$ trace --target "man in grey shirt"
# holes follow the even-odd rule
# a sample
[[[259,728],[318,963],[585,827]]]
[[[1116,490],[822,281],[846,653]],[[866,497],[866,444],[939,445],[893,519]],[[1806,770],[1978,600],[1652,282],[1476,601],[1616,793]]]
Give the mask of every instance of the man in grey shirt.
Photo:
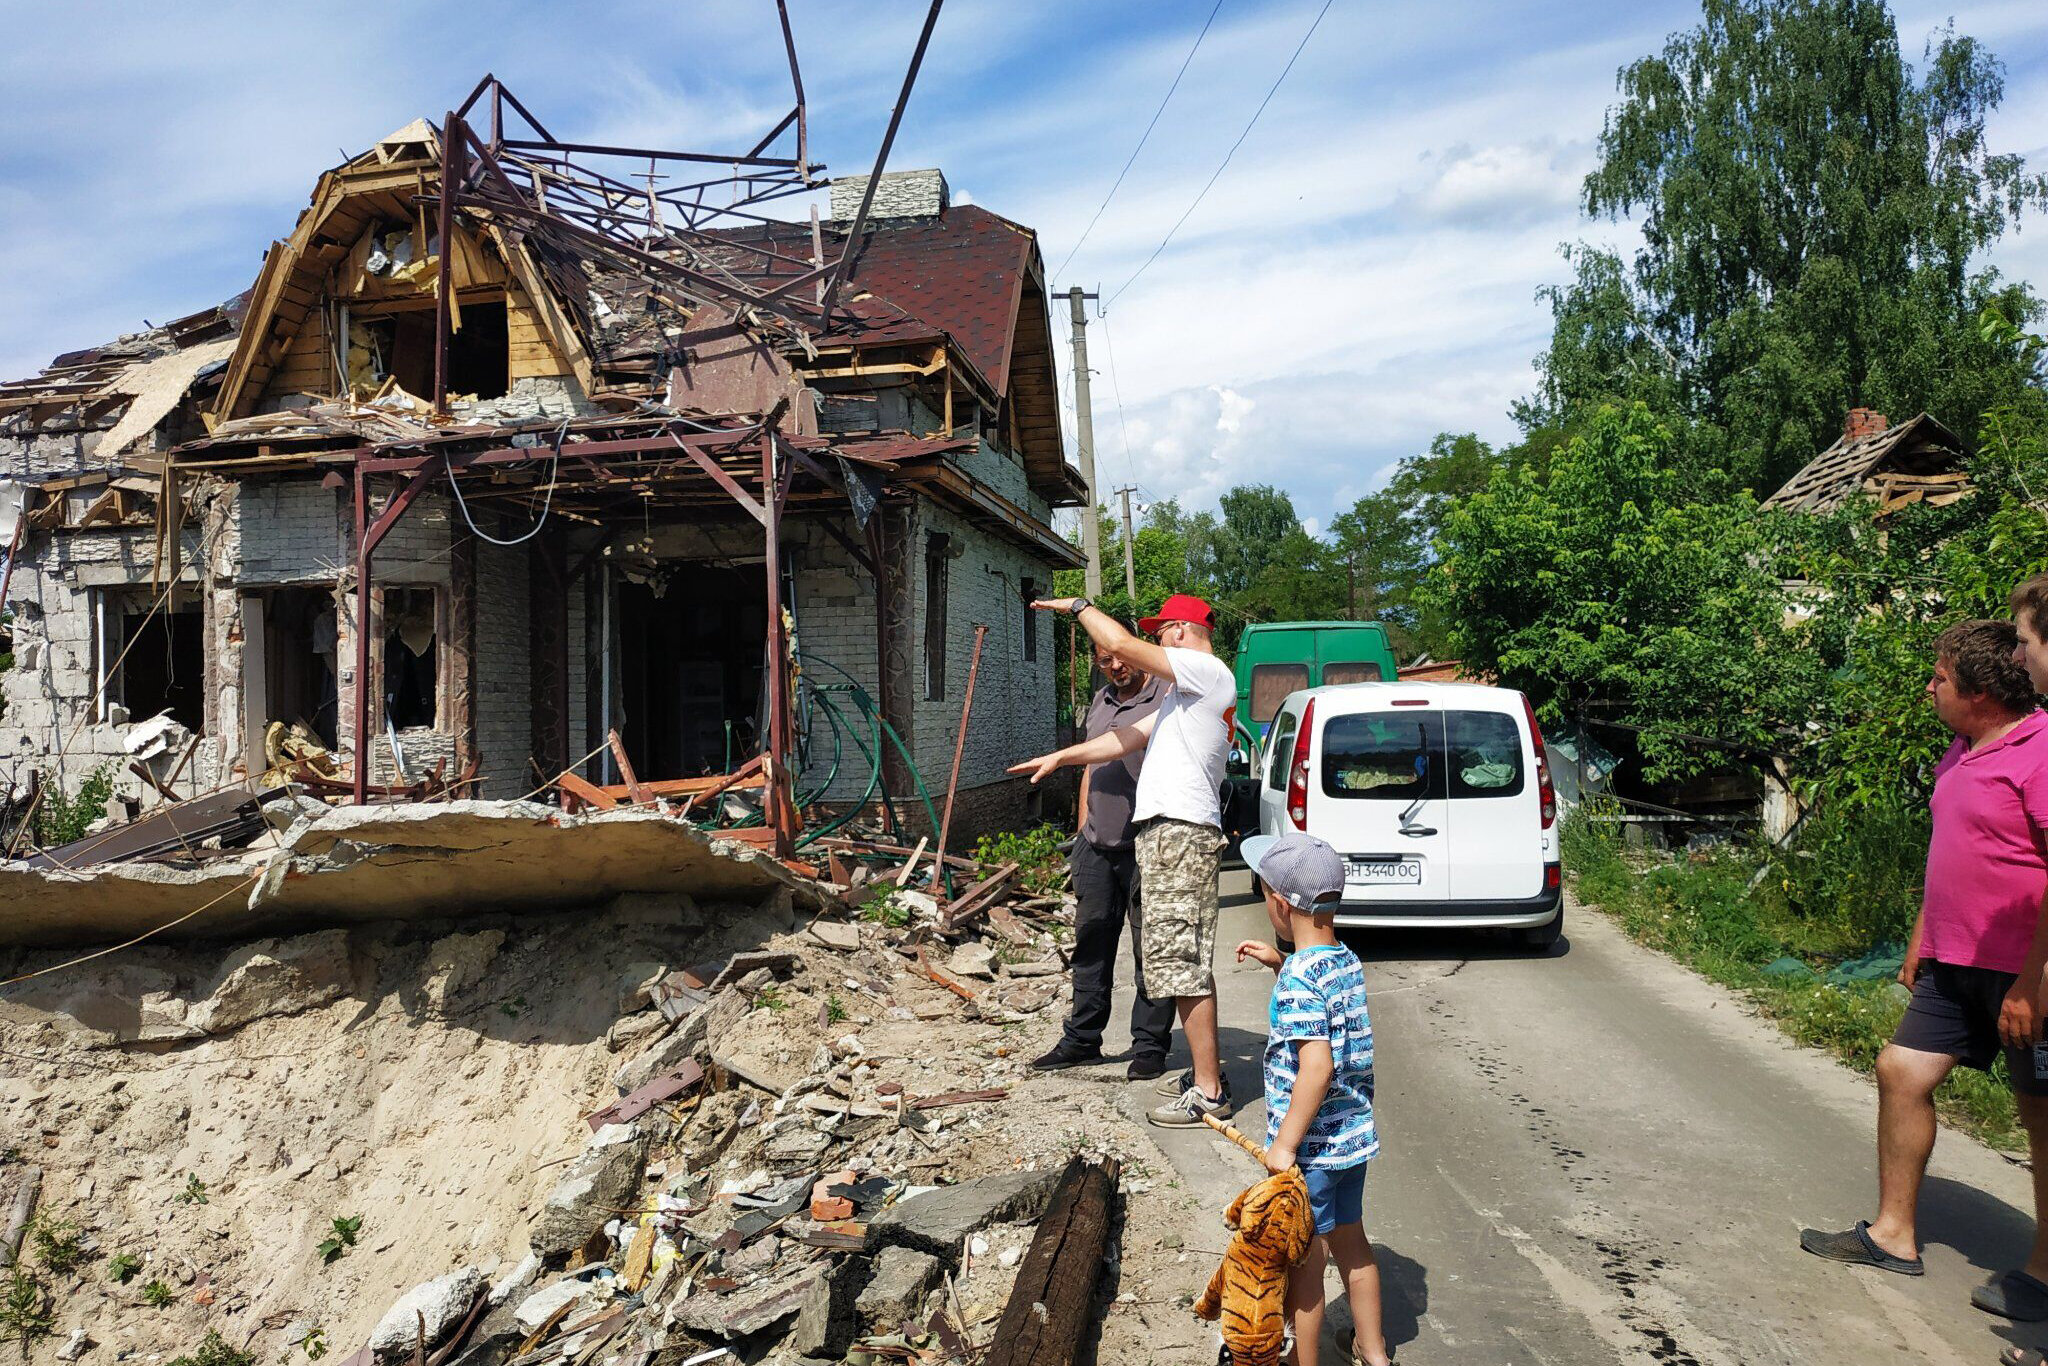
[[[1134,953],[1138,953],[1139,889],[1132,814],[1143,748],[1084,770],[1081,786],[1079,830],[1071,862],[1077,905],[1072,967],[1074,996],[1061,1041],[1032,1065],[1039,1070],[1055,1070],[1100,1061],[1103,1032],[1111,1011],[1114,960],[1127,915],[1132,925]],[[1110,682],[1095,695],[1086,717],[1086,737],[1092,738],[1131,724],[1159,709],[1166,683],[1098,650],[1094,663]],[[1136,1081],[1162,1075],[1176,1009],[1173,999],[1154,1001],[1144,994],[1141,958],[1131,1015],[1132,1055],[1127,1074]]]

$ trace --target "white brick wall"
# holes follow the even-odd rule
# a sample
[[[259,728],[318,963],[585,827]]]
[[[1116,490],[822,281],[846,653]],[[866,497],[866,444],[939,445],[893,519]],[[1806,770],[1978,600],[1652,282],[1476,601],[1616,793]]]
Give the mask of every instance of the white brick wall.
[[[520,797],[534,786],[528,759],[532,751],[532,693],[528,553],[525,547],[506,548],[481,543],[477,555],[476,699],[477,742],[486,781],[481,794],[489,798]]]

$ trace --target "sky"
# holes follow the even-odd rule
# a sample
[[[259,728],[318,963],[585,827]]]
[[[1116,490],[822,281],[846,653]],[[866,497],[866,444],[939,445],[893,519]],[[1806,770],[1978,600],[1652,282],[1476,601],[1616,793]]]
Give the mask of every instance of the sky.
[[[1037,229],[1054,289],[1078,284],[1102,297],[1089,305],[1098,486],[1202,509],[1240,482],[1280,485],[1315,530],[1445,430],[1511,440],[1510,404],[1531,391],[1549,320],[1537,291],[1566,277],[1559,246],[1576,240],[1628,247],[1632,225],[1583,219],[1576,204],[1619,68],[1698,21],[1697,0],[1591,0],[1569,7],[1504,0],[1335,0],[1249,135],[1165,249],[1144,265],[1223,160],[1322,9],[1324,0],[1225,0],[1108,208],[1104,201],[1216,1],[947,0],[889,163],[894,168],[942,167],[955,194]],[[772,0],[632,4],[46,4],[0,3],[0,376],[30,375],[55,355],[219,302],[252,283],[267,243],[287,235],[319,172],[420,115],[436,120],[492,70],[562,139],[695,150],[744,150],[787,111],[791,92]],[[837,175],[869,169],[926,8],[923,0],[789,0],[808,101],[813,155]],[[2048,5],[2036,0],[1895,0],[1903,51],[1912,59],[1945,20],[1987,44],[2006,64],[2006,100],[1990,121],[1991,145],[2048,170]],[[2048,292],[2048,221],[2031,221],[1990,262]]]

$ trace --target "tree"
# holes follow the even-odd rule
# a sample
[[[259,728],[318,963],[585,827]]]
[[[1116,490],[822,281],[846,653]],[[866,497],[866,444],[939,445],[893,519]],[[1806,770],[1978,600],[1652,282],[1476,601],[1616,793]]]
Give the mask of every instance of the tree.
[[[1936,35],[1919,78],[1900,54],[1895,24],[1885,0],[1704,0],[1704,22],[1619,73],[1621,101],[1609,111],[1599,142],[1600,161],[1583,183],[1583,206],[1590,216],[1640,215],[1644,243],[1630,263],[1586,245],[1567,250],[1574,280],[1549,292],[1554,326],[1538,396],[1520,412],[1525,424],[1567,423],[1573,410],[1616,399],[1644,402],[1672,423],[1688,460],[1724,467],[1740,482],[1767,492],[1837,437],[1847,408],[1869,405],[1901,418],[1926,409],[1957,431],[1974,431],[1984,411],[2015,399],[2037,372],[2011,340],[1985,336],[1975,320],[1988,305],[2023,323],[2040,307],[2030,290],[1972,262],[2027,210],[2048,203],[2048,181],[1986,145],[1984,121],[2004,95],[2001,65],[1976,42],[1947,28]]]
[[[1301,526],[1289,495],[1269,484],[1232,487],[1220,500],[1222,519],[1215,540],[1213,578],[1218,591],[1227,597],[1244,592],[1279,558],[1282,546]]]
[[[1787,618],[1787,598],[1774,569],[1773,531],[1747,494],[1700,498],[1695,482],[1674,468],[1675,437],[1644,405],[1594,412],[1582,433],[1554,454],[1548,470],[1496,468],[1484,490],[1456,502],[1448,515],[1429,595],[1454,623],[1450,640],[1461,658],[1495,669],[1501,683],[1528,693],[1551,722],[1591,713],[1639,727],[1647,775],[1654,779],[1696,773],[1707,761],[1687,735],[1775,747],[1786,719],[1810,716],[1826,672]]]
[[[1388,489],[1359,499],[1332,522],[1328,555],[1330,566],[1340,578],[1342,610],[1333,614],[1360,621],[1377,621],[1387,627],[1398,656],[1410,654],[1417,646],[1418,617],[1415,594],[1429,561],[1423,519],[1412,506]]]

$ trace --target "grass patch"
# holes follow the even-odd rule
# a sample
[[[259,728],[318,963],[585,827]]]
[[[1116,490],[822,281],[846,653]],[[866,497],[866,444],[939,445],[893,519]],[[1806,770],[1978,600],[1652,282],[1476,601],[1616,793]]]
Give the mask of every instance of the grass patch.
[[[1563,858],[1579,901],[1604,912],[1633,939],[1744,995],[1799,1043],[1823,1049],[1857,1070],[1868,1074],[1903,1013],[1906,999],[1895,983],[1788,982],[1763,970],[1780,957],[1794,956],[1821,972],[1884,942],[1904,939],[1918,895],[1918,861],[1925,853],[1924,821],[1915,843],[1910,819],[1878,820],[1862,832],[1817,830],[1790,853],[1733,845],[1670,859],[1626,850],[1616,824],[1588,822],[1589,807],[1580,807],[1563,830]],[[1991,1074],[1958,1067],[1936,1094],[1937,1109],[1949,1124],[2001,1149],[2023,1149],[2025,1141],[2001,1059]]]

